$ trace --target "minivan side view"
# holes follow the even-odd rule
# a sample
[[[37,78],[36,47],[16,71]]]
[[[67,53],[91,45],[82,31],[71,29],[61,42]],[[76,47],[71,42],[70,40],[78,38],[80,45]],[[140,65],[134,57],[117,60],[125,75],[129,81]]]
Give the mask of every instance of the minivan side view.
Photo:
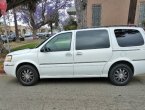
[[[26,86],[30,86],[36,84],[40,79],[47,78],[82,78],[91,77],[89,78],[98,77],[108,77],[112,84],[119,86],[123,86],[128,84],[135,75],[144,74],[145,72],[145,33],[143,29],[139,27],[121,27],[105,27],[85,29],[68,31],[61,32],[51,37],[47,40],[37,47],[33,49],[27,49],[14,52],[8,54],[5,59],[4,65],[4,69],[7,74],[16,77],[21,84]]]

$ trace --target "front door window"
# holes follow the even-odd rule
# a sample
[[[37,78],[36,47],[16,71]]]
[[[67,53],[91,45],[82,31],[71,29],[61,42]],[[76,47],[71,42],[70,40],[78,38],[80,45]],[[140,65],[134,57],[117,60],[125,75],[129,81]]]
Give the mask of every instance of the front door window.
[[[64,33],[57,35],[52,39],[45,45],[46,47],[47,48],[51,51],[49,52],[63,51],[70,51],[71,47],[72,33],[70,32],[66,33]]]

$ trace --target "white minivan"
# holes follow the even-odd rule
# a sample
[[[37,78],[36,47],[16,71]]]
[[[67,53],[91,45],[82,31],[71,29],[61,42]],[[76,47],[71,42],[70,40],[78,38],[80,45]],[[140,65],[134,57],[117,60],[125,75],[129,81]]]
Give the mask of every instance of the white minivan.
[[[127,85],[134,75],[145,74],[145,33],[143,29],[138,27],[99,27],[101,28],[96,28],[76,30],[61,32],[53,36],[41,44],[37,47],[33,49],[27,49],[9,53],[6,57],[4,64],[4,69],[7,74],[16,77],[21,84],[27,86],[33,85],[37,83],[39,79],[46,78],[82,78],[91,77],[89,78],[96,77],[108,77],[114,85],[122,86]]]

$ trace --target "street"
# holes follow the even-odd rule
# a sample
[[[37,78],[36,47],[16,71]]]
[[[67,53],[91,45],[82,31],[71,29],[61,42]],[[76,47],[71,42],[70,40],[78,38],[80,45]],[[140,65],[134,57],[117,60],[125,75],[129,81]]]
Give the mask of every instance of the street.
[[[129,85],[121,87],[111,85],[107,79],[105,78],[96,78],[90,79],[92,78],[82,79],[45,79],[40,81],[37,85],[28,87],[21,86],[17,81],[16,78],[10,77],[5,75],[1,75],[0,78],[0,110],[145,110],[145,76],[140,76],[134,77],[134,78]]]

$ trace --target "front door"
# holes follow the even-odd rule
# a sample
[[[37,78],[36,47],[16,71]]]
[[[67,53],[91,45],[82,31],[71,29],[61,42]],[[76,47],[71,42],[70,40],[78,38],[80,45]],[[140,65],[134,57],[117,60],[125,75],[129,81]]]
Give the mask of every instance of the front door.
[[[74,75],[77,76],[81,76],[79,77],[86,76],[100,76],[102,73],[104,65],[108,62],[112,55],[112,50],[110,44],[108,30],[104,29],[97,29],[93,30],[77,31],[76,34],[76,45],[74,53]]]
[[[72,32],[68,32],[66,33],[62,33],[57,35],[47,42],[43,48],[44,48],[50,51],[48,52],[39,52],[38,56],[39,60],[40,69],[41,77],[68,77],[73,75],[73,59],[72,42]]]

